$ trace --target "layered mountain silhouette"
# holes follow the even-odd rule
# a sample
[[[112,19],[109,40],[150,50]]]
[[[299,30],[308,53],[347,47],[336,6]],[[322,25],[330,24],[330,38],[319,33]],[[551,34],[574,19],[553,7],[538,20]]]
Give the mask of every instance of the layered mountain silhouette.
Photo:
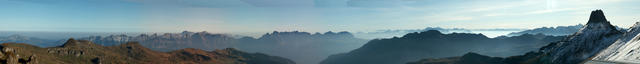
[[[548,27],[536,28],[528,30],[517,32],[510,33],[505,36],[515,36],[525,34],[543,34],[548,35],[561,36],[570,35],[580,30],[584,25],[580,24],[577,25],[567,26]]]
[[[142,34],[137,36],[119,35],[112,35],[103,37],[101,36],[93,36],[89,37],[79,38],[77,39],[84,40],[88,40],[94,42],[101,45],[108,46],[117,45],[129,42],[140,42],[140,44],[146,47],[148,47],[154,50],[163,51],[168,51],[186,48],[196,48],[200,49],[209,50],[229,48],[234,46],[236,39],[231,36],[224,34],[213,34],[205,32],[189,32],[185,31],[181,33],[166,33],[161,35],[155,34],[150,35],[146,34]]]
[[[247,37],[240,39],[240,43],[236,46],[238,49],[250,51],[255,52],[260,52],[272,55],[280,56],[291,59],[299,63],[306,64],[316,64],[327,57],[332,54],[343,53],[357,48],[363,45],[367,40],[356,38],[349,32],[334,32],[316,33],[312,34],[307,32],[300,32],[296,31],[290,32],[279,32],[273,31],[275,32],[265,34],[261,37],[256,39]]]
[[[62,45],[57,47],[41,48],[39,47],[21,43],[5,43],[1,44],[2,48],[1,56],[0,60],[4,63],[11,64],[23,63],[28,64],[96,64],[120,64],[124,63],[145,64],[294,64],[294,62],[284,58],[257,53],[247,53],[231,48],[215,50],[216,51],[208,51],[190,48],[167,52],[159,52],[148,49],[136,42],[125,43],[123,44],[111,46],[103,46],[95,44],[93,42],[85,40],[78,40],[70,39]]]
[[[501,60],[494,60],[502,63],[513,64],[567,64],[590,63],[618,63],[637,62],[637,59],[633,59],[639,57],[637,52],[631,51],[639,47],[635,43],[635,38],[640,31],[636,30],[639,29],[636,25],[625,32],[621,32],[609,23],[606,19],[602,11],[603,10],[596,10],[591,13],[588,23],[577,32],[560,41],[554,42],[548,45],[543,47],[538,51],[530,52],[526,54],[522,55],[508,57]],[[418,63],[425,64],[434,63],[427,60],[417,61]],[[459,63],[463,61],[448,61],[445,63]],[[463,58],[453,58],[458,60]],[[443,58],[438,60],[444,60]]]
[[[44,47],[56,46],[62,44],[57,41],[53,40],[42,39],[38,38],[34,38],[21,35],[13,34],[15,35],[11,35],[6,37],[0,37],[0,43],[9,42],[23,43],[32,44],[37,46]]]
[[[525,34],[525,35],[509,37],[489,38],[481,34],[459,33],[444,34],[436,30],[427,30],[429,31],[411,33],[407,34],[402,37],[397,37],[386,39],[373,39],[363,46],[347,53],[333,55],[321,62],[321,64],[403,64],[410,61],[416,61],[422,58],[435,58],[448,57],[461,55],[471,51],[486,54],[492,54],[495,56],[508,56],[525,53],[528,51],[533,51],[538,49],[533,47],[540,47],[545,45],[549,42],[557,41],[565,37],[561,36],[547,36],[539,34],[537,35]]]
[[[451,33],[455,32],[460,33],[470,33],[471,31],[471,30],[460,28],[451,28],[433,27],[426,27],[428,28],[420,29],[416,29],[398,30],[380,30],[372,32],[361,32],[355,33],[358,38],[370,39],[383,38],[387,38],[401,36],[408,33],[419,32],[430,30],[437,30],[444,33]]]
[[[186,48],[194,48],[206,50],[211,50],[229,48],[235,48],[250,52],[257,52],[289,58],[299,63],[308,64],[314,64],[319,62],[331,54],[343,53],[361,46],[368,40],[356,38],[349,32],[334,32],[316,33],[312,34],[307,32],[300,32],[296,31],[288,32],[281,32],[273,31],[275,32],[264,34],[261,38],[245,37],[239,38],[224,34],[213,34],[205,32],[191,32],[185,31],[181,33],[166,33],[162,35],[154,34],[150,35],[144,34],[138,36],[118,35],[112,35],[103,37],[99,36],[88,37],[79,39],[92,41],[98,44],[108,46],[117,45],[129,42],[140,42],[141,46],[149,47],[153,50],[166,51],[176,50]]]

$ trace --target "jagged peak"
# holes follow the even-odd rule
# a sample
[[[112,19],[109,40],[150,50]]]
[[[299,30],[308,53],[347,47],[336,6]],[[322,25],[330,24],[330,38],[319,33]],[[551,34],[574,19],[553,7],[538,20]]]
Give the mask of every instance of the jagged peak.
[[[592,11],[588,22],[587,24],[600,23],[608,23],[608,21],[607,21],[605,16],[604,15],[603,11],[599,9],[597,10]]]
[[[609,21],[607,21],[604,15],[602,10],[594,10],[596,11],[592,11],[591,15],[587,24],[584,26],[583,27],[580,31],[582,32],[589,31],[592,29],[599,30],[616,30],[617,32],[617,28],[615,26],[611,25]]]

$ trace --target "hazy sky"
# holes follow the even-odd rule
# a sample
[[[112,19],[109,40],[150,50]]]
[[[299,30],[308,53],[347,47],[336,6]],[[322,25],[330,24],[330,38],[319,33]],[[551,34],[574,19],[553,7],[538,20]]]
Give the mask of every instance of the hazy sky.
[[[48,31],[91,32],[179,32],[184,30],[195,31],[203,31],[223,33],[240,32],[270,32],[275,30],[282,31],[289,31],[296,30],[314,32],[337,31],[371,31],[385,29],[420,29],[428,27],[462,28],[477,29],[500,28],[533,28],[546,26],[573,25],[586,23],[590,11],[597,9],[602,9],[609,20],[615,25],[629,27],[640,18],[640,0],[0,0],[0,31]]]

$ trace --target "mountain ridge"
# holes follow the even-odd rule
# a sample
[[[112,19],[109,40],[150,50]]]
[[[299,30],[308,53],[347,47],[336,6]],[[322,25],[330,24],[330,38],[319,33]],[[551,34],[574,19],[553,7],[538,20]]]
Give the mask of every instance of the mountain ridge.
[[[58,64],[60,63],[65,64],[69,63],[78,64],[76,63],[89,64],[93,63],[95,64],[108,63],[106,64],[115,63],[139,63],[143,64],[150,63],[154,64],[173,63],[203,63],[208,64],[212,63],[217,64],[242,64],[249,63],[274,62],[269,64],[295,64],[294,62],[285,58],[271,56],[267,56],[263,54],[242,52],[234,49],[228,49],[212,51],[206,51],[198,49],[181,49],[184,50],[192,50],[190,51],[185,51],[163,52],[153,51],[137,43],[132,42],[115,46],[108,46],[106,47],[93,44],[90,41],[82,40],[69,39],[67,43],[63,46],[45,48],[41,48],[27,44],[15,43],[5,43],[1,44],[3,51],[0,56],[4,56],[0,60],[7,61],[7,63],[25,63],[29,64],[31,63]],[[197,54],[184,54],[186,53],[199,53]],[[272,59],[259,59],[267,57]],[[234,53],[227,53],[232,52]],[[227,54],[220,54],[225,53]],[[191,59],[184,59],[189,58]]]
[[[469,52],[490,53],[496,55],[510,56],[512,54],[520,54],[529,51],[537,50],[539,48],[527,48],[530,47],[542,46],[546,43],[559,40],[565,36],[549,36],[538,34],[538,36],[534,36],[529,34],[521,36],[494,38],[489,38],[481,34],[465,33],[456,33],[444,34],[436,30],[428,30],[428,31],[409,33],[401,37],[397,37],[385,39],[375,39],[370,41],[366,44],[359,48],[351,51],[347,53],[335,54],[324,60],[319,64],[402,64],[410,61],[414,61],[423,58],[431,58],[448,57],[459,54],[464,54]],[[501,51],[511,51],[509,52],[499,52]]]

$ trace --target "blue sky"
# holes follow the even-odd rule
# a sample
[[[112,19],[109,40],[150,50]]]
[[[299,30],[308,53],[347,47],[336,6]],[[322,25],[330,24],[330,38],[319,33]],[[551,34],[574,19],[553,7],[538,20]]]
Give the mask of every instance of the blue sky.
[[[389,29],[421,29],[427,27],[461,28],[476,29],[507,28],[534,28],[548,26],[561,26],[581,24],[586,23],[590,11],[597,9],[603,9],[608,19],[615,25],[626,27],[633,25],[640,17],[640,0],[634,0],[63,0],[0,0],[0,31],[45,31],[68,32],[180,32],[184,30],[195,31],[205,31],[217,33],[252,32],[293,31],[323,32],[330,31],[347,31],[362,32]]]

